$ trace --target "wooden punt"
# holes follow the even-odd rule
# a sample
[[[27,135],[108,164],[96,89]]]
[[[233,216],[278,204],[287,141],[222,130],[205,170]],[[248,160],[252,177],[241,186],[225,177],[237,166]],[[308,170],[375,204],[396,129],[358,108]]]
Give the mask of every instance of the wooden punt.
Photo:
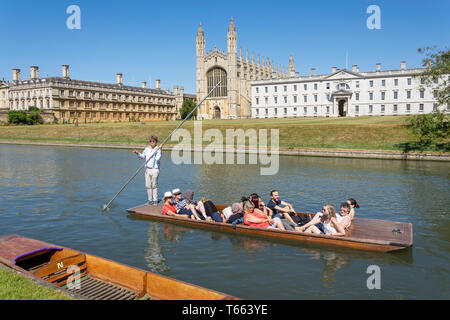
[[[12,234],[0,237],[0,263],[1,263],[40,282],[46,281],[46,285],[55,286],[62,290],[79,299],[102,300],[233,300],[238,298],[163,276],[75,250]]]
[[[356,249],[381,252],[389,252],[404,249],[412,246],[413,242],[413,228],[411,223],[388,221],[355,217],[351,226],[345,236],[339,236],[308,234],[299,232],[257,228],[238,224],[235,229],[231,224],[187,219],[178,217],[166,216],[161,213],[162,206],[152,206],[145,204],[126,210],[130,215],[142,218],[165,222],[169,222],[197,227],[229,232],[290,241],[307,242],[346,247]],[[227,206],[221,205],[215,205],[220,212]],[[305,213],[312,217],[313,213]],[[301,211],[296,214],[302,214]]]

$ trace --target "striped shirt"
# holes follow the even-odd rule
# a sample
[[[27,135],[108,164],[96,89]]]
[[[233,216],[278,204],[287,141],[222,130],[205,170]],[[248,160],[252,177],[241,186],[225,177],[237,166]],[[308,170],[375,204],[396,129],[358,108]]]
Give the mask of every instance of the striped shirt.
[[[181,199],[180,201],[173,200],[173,202],[177,210],[177,211],[182,209],[186,207],[185,206],[189,205],[188,204],[186,200],[185,199]]]

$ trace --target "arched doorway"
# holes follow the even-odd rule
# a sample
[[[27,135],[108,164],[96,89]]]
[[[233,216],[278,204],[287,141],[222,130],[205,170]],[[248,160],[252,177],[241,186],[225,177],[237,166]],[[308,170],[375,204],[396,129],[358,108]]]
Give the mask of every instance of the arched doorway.
[[[214,108],[214,119],[221,119],[221,111],[219,107],[217,106],[215,107]]]
[[[345,115],[345,102],[347,102],[343,99],[341,100],[339,100],[338,105],[338,113],[339,117],[344,117]]]

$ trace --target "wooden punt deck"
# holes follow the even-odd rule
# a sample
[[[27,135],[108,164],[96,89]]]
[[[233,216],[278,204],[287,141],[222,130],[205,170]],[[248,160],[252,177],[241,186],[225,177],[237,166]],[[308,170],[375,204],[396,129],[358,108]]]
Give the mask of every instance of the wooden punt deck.
[[[413,228],[411,223],[398,222],[383,220],[370,219],[355,217],[352,225],[345,236],[317,235],[298,232],[256,228],[238,224],[234,229],[231,224],[195,220],[176,217],[166,216],[161,213],[162,206],[152,206],[145,204],[126,210],[133,216],[159,221],[176,223],[201,228],[213,229],[221,231],[251,235],[267,238],[279,239],[292,241],[317,243],[333,245],[363,250],[383,252],[387,252],[399,250],[412,246],[413,242]],[[219,205],[215,205],[220,212],[227,206]]]
[[[122,264],[75,250],[12,234],[0,238],[0,263],[39,281],[44,281],[67,292],[80,299],[101,300],[232,300],[237,298],[212,290]]]

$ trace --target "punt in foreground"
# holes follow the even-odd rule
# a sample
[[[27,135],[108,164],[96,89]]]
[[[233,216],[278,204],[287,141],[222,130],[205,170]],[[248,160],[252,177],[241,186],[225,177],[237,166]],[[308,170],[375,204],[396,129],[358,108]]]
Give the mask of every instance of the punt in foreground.
[[[148,300],[152,299],[165,300],[227,300],[236,298],[216,291],[207,289],[119,263],[75,250],[12,234],[0,237],[0,263],[16,270],[30,277],[44,280],[53,285],[59,287],[78,298],[100,300]],[[77,290],[77,280],[79,285]]]
[[[333,245],[363,250],[383,252],[389,252],[407,248],[412,246],[413,242],[413,228],[411,223],[398,222],[370,219],[355,217],[351,226],[344,236],[319,235],[307,233],[250,227],[243,224],[238,224],[235,229],[231,224],[188,219],[170,216],[166,216],[161,213],[162,206],[152,206],[145,204],[127,210],[131,215],[152,220],[169,222],[203,228],[214,229],[222,231],[251,235],[268,238],[280,239],[294,241],[305,241],[309,242]],[[221,205],[215,205],[220,212],[227,206]],[[308,213],[311,217],[314,214]]]

